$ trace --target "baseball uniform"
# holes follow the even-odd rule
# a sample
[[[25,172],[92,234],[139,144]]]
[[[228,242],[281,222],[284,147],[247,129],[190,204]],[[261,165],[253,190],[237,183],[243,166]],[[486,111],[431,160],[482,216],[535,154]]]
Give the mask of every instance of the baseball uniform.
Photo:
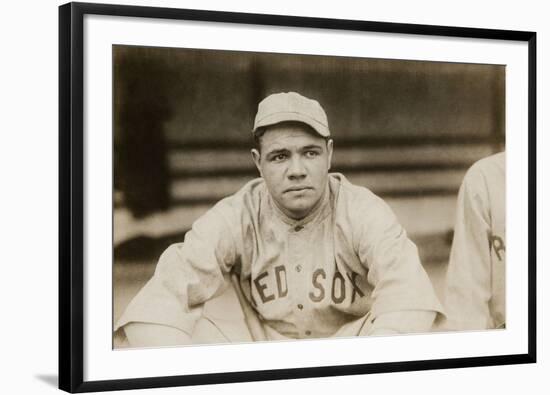
[[[289,219],[274,203],[262,178],[252,180],[235,194],[222,200],[195,222],[182,243],[172,245],[162,254],[153,277],[131,302],[117,324],[115,330],[130,322],[143,322],[167,325],[192,334],[202,313],[201,306],[224,291],[229,273],[237,275],[237,288],[268,333],[267,338],[317,338],[343,334],[342,329],[357,322],[371,322],[383,313],[415,310],[442,312],[442,308],[435,294],[431,283],[419,260],[417,249],[385,202],[365,188],[353,185],[341,174],[331,173],[321,203],[302,220]]]
[[[501,328],[505,326],[505,265],[506,261],[505,212],[505,152],[477,161],[468,171],[459,190],[455,230],[448,269],[445,300],[448,320],[444,325],[446,329],[484,329]]]

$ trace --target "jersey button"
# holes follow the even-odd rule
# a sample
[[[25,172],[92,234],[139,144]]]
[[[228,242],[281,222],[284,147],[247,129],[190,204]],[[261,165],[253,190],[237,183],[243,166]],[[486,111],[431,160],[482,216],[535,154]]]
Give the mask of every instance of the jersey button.
[[[299,225],[298,225],[293,229],[297,232],[301,231],[304,227],[305,226]]]
[[[302,268],[302,266],[301,265],[297,265],[295,269],[296,269],[297,272],[300,272]]]
[[[304,306],[301,304],[299,304],[297,305],[298,309],[303,310]]]
[[[311,335],[311,331],[310,330],[306,330],[305,333],[308,337],[309,336]]]

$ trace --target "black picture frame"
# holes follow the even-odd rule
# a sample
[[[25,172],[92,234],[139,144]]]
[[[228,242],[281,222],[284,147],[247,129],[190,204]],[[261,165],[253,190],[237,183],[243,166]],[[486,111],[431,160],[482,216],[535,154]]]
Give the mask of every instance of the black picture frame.
[[[59,7],[59,388],[69,392],[85,392],[256,381],[408,371],[530,363],[536,362],[536,152],[536,32],[453,27],[288,16],[118,5],[79,3],[69,3]],[[264,25],[284,27],[296,27],[468,38],[473,39],[508,40],[528,43],[528,165],[529,179],[528,202],[528,226],[529,232],[528,251],[528,351],[523,354],[382,363],[235,372],[96,381],[84,381],[84,353],[83,328],[84,302],[83,237],[86,225],[84,218],[84,164],[83,105],[84,85],[83,76],[84,40],[83,17],[91,14],[124,17],[138,17],[163,19]]]

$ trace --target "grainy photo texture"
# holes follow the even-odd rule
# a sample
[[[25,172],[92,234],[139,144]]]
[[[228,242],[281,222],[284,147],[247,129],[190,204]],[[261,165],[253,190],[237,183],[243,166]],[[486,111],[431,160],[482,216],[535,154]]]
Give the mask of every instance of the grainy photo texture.
[[[403,334],[436,331],[505,329],[505,66],[495,65],[132,46],[113,46],[114,134],[113,345],[115,349],[180,345]]]

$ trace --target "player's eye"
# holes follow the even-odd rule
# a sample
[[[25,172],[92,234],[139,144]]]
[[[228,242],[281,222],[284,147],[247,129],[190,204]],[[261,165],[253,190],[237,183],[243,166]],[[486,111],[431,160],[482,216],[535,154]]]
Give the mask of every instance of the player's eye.
[[[287,155],[283,153],[279,153],[281,154],[277,154],[271,157],[271,161],[277,162],[284,161],[287,157]]]
[[[306,151],[305,153],[306,157],[311,158],[313,158],[319,156],[319,152],[315,151]]]

